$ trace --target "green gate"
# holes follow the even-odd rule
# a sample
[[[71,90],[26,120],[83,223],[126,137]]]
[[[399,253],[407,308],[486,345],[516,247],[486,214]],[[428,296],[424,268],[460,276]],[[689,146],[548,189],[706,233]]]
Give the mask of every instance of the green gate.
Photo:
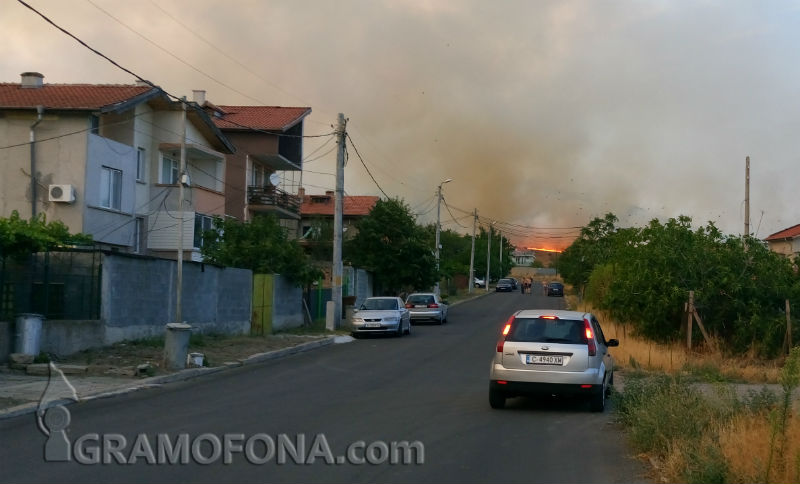
[[[253,312],[251,320],[251,334],[256,335],[268,335],[272,333],[273,293],[274,282],[272,274],[253,274]]]

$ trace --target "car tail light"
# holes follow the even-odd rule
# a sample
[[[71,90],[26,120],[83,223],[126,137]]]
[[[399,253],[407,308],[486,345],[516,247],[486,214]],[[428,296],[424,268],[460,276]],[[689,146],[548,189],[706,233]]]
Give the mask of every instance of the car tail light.
[[[414,306],[413,304],[407,303],[405,305],[406,308],[413,308]]]
[[[555,316],[541,316],[541,319],[555,320],[559,318]]]
[[[504,346],[505,341],[508,334],[510,332],[511,326],[514,320],[513,314],[507,321],[504,327],[500,338],[498,341],[496,349],[497,352],[502,353]]]
[[[439,305],[435,303],[432,303],[427,305],[428,308],[438,308],[439,306]]]
[[[587,340],[588,348],[588,356],[596,356],[596,344],[594,339],[593,332],[591,325],[588,319],[584,319],[585,331],[585,336]]]

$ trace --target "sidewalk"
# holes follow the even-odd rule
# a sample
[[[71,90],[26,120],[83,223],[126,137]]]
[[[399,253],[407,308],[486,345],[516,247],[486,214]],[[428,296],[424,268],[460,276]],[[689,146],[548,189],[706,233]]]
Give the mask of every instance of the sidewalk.
[[[189,368],[152,377],[143,378],[132,376],[100,376],[85,374],[66,376],[69,382],[75,390],[79,401],[84,401],[112,396],[174,382],[192,379],[236,367],[248,365],[307,351],[337,343],[346,343],[353,340],[348,336],[329,336],[314,338],[309,341],[262,353],[255,354],[223,363],[218,366],[209,367]],[[0,419],[4,419],[35,412],[50,380],[49,376],[30,375],[21,370],[1,369],[0,374]]]

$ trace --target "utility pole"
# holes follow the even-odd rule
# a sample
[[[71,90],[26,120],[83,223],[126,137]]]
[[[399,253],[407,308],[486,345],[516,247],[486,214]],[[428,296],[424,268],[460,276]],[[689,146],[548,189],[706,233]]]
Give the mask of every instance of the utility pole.
[[[747,237],[750,235],[750,202],[749,197],[750,175],[750,158],[748,155],[746,158],[745,191],[745,204],[744,211],[745,209],[744,232],[744,236]]]
[[[492,225],[490,224],[488,228],[487,235],[487,266],[485,284],[485,289],[487,293],[489,291],[490,273],[490,265],[491,237]]]
[[[475,242],[477,219],[477,208],[475,208],[474,211],[473,228],[471,249],[469,279],[468,291],[471,295],[474,287],[474,266],[475,246]]]
[[[499,250],[499,261],[500,273],[500,277],[504,277],[502,266],[503,246],[503,236],[501,231],[499,230],[500,239]]]
[[[437,296],[440,295],[440,278],[439,274],[440,260],[440,232],[441,228],[440,217],[440,209],[442,198],[442,185],[453,180],[449,178],[439,184],[437,190],[437,218],[435,234],[435,255],[437,278],[434,288],[434,291]]]
[[[341,326],[342,306],[342,282],[343,270],[342,259],[343,225],[344,168],[346,129],[346,121],[343,114],[339,112],[336,130],[338,148],[337,152],[336,181],[334,216],[333,251],[332,284],[333,315],[331,328],[326,326],[328,330],[335,330]]]
[[[182,134],[180,152],[180,166],[178,178],[179,192],[179,215],[178,244],[176,292],[176,323],[180,324],[183,323],[182,316],[182,287],[183,273],[182,269],[183,261],[183,254],[184,216],[184,180],[186,173],[186,147],[187,119],[186,96],[181,98],[182,114]]]

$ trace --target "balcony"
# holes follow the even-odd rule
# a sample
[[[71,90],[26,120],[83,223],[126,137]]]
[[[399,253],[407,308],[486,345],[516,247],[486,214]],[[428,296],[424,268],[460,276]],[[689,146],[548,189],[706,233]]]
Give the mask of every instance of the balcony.
[[[248,186],[247,191],[248,205],[250,210],[258,212],[271,212],[280,218],[289,218],[299,220],[300,216],[301,197],[290,194],[273,186]]]

